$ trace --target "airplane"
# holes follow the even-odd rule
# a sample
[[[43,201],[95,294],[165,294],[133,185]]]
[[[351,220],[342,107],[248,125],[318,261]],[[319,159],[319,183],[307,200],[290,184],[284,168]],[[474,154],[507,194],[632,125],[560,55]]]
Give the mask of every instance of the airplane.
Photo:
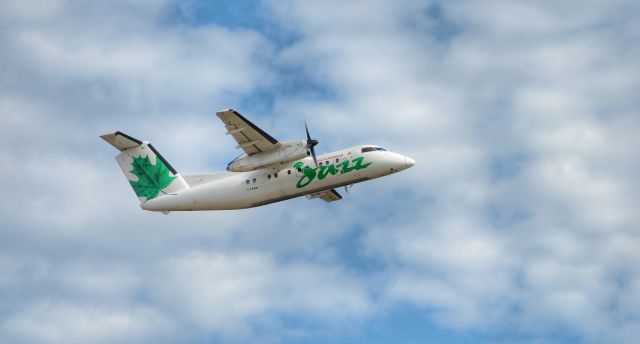
[[[375,145],[360,145],[316,156],[315,147],[319,141],[312,139],[305,121],[306,140],[282,142],[274,138],[233,109],[226,109],[216,113],[225,126],[227,135],[231,135],[244,152],[227,165],[227,172],[187,175],[181,176],[150,142],[139,140],[119,131],[99,136],[121,152],[115,158],[139,199],[141,208],[150,211],[159,211],[167,214],[171,211],[228,210],[256,207],[302,196],[312,199],[318,198],[330,203],[342,199],[336,188],[344,187],[347,193],[353,184],[397,173],[414,165],[416,161],[406,156],[392,152]]]

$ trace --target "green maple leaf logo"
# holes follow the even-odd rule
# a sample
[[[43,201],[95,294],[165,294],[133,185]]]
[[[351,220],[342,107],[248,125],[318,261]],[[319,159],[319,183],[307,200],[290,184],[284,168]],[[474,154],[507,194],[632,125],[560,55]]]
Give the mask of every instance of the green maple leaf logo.
[[[157,197],[160,192],[165,188],[169,186],[176,177],[174,176],[170,176],[169,171],[165,164],[160,159],[156,158],[156,165],[151,164],[148,156],[142,157],[140,156],[136,157],[134,156],[131,164],[133,168],[130,172],[138,177],[138,181],[130,181],[130,183],[138,197],[145,197],[147,201]]]

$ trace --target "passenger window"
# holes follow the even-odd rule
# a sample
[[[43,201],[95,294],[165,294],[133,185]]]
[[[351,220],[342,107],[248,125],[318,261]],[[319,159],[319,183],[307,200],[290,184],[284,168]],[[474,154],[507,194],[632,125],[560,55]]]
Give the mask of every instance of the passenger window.
[[[302,172],[302,168],[298,168],[298,172]]]
[[[256,183],[256,178],[253,178],[252,181],[254,183]]]
[[[278,173],[274,173],[274,177],[277,178],[278,177]]]
[[[246,180],[246,184],[249,185],[250,184],[250,180]]]
[[[267,180],[270,180],[271,179],[271,175],[269,173],[267,176]]]
[[[336,163],[339,163],[339,158],[336,158]]]
[[[321,161],[320,160],[319,165],[322,166],[323,162]]]
[[[291,170],[288,170],[287,173],[289,176],[291,174]]]

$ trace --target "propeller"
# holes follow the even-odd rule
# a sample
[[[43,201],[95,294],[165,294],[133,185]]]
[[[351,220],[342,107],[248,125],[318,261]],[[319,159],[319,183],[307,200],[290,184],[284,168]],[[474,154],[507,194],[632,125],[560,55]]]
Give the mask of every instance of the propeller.
[[[314,161],[316,169],[318,167],[318,163],[317,161],[314,147],[319,143],[316,139],[311,139],[307,124],[305,119],[305,127],[307,139],[307,147],[310,151]]]

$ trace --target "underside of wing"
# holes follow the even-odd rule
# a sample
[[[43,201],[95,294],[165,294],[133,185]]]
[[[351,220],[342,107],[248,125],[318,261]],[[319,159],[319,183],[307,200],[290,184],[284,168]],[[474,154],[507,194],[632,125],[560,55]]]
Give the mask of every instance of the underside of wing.
[[[271,151],[279,148],[281,144],[277,140],[248,120],[236,111],[232,109],[228,109],[217,112],[217,116],[221,119],[224,124],[228,134],[229,134],[236,140],[237,144],[236,148],[242,148],[247,155]]]
[[[307,198],[310,199],[319,198],[327,202],[331,202],[341,200],[342,196],[334,189],[333,189],[318,192],[307,195]]]

